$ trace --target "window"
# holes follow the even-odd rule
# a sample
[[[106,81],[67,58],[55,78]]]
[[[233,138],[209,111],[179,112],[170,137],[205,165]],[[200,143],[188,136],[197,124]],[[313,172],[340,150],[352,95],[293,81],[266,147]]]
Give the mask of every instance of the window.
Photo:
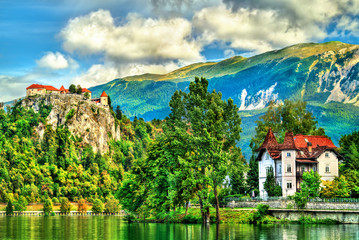
[[[329,164],[327,164],[325,170],[326,173],[329,173],[330,171]]]
[[[268,175],[270,171],[270,167],[266,167],[266,174]]]
[[[282,170],[281,165],[280,163],[278,166],[278,174],[281,174]]]
[[[287,164],[287,172],[290,172],[288,173],[292,172],[291,165],[292,164]]]
[[[292,189],[292,183],[293,182],[289,181],[287,183],[287,189]]]
[[[329,158],[329,153],[327,151],[325,154],[326,159],[327,158]]]
[[[312,168],[315,173],[317,170],[316,166],[312,166],[314,167]]]
[[[303,165],[301,168],[302,173],[303,172],[305,172],[305,167]]]
[[[291,153],[289,152],[287,152],[287,157],[291,157]]]

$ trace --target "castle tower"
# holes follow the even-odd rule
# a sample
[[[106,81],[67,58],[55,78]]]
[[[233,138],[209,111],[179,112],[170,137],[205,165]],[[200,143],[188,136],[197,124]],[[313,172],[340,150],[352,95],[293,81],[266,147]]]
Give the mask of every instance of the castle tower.
[[[104,90],[100,97],[100,103],[104,106],[108,106],[108,96]]]

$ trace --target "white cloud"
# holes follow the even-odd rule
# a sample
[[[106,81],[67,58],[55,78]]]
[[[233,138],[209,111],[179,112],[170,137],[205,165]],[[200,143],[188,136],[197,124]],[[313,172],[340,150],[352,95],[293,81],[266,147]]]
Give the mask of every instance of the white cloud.
[[[203,9],[194,16],[193,23],[195,28],[201,35],[202,40],[205,44],[209,44],[215,41],[221,42],[223,46],[228,45],[232,48],[255,53],[261,53],[272,49],[315,39],[323,39],[327,34],[317,26],[308,26],[303,29],[291,27],[289,19],[282,18],[273,10],[253,10],[241,8],[236,11],[232,11],[222,4],[222,6]]]
[[[47,52],[42,58],[36,61],[37,65],[41,68],[45,68],[55,70],[60,70],[69,68],[69,67],[73,68],[77,68],[79,66],[78,65],[76,61],[69,57],[65,58],[66,57],[62,54],[58,52],[55,53],[51,52]]]
[[[60,35],[64,41],[63,46],[66,51],[71,52],[77,52],[85,55],[89,54],[102,53],[109,59],[122,62],[127,61],[133,62],[140,61],[144,61],[159,62],[178,59],[192,61],[202,60],[203,58],[200,53],[202,46],[191,37],[192,33],[192,28],[191,23],[187,20],[182,18],[162,19],[142,18],[136,15],[127,15],[126,22],[120,25],[115,25],[115,20],[111,15],[109,11],[103,10],[98,10],[87,15],[75,18],[70,20],[65,28],[61,31]]]
[[[89,87],[106,83],[115,79],[128,76],[139,75],[147,73],[164,74],[179,68],[181,66],[174,62],[169,62],[162,64],[134,64],[136,63],[123,64],[117,67],[113,66],[110,64],[97,64],[92,66],[84,73],[80,75],[73,78],[72,83],[76,85],[80,85],[84,87]]]

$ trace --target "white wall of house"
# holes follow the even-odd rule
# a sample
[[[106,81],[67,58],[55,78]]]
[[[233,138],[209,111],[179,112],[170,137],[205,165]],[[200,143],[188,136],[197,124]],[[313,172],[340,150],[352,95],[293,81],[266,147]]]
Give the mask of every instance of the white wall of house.
[[[326,151],[320,155],[317,160],[318,160],[318,172],[321,177],[322,180],[327,180],[331,181],[336,177],[339,175],[338,168],[338,159],[335,153],[331,151]]]
[[[267,197],[267,194],[265,190],[264,189],[264,182],[266,181],[267,171],[270,167],[272,167],[274,172],[276,171],[276,166],[275,162],[270,156],[267,150],[266,151],[262,156],[260,161],[258,161],[259,167],[259,188],[260,196],[261,198],[266,197]]]
[[[282,193],[283,197],[289,196],[295,194],[296,190],[296,160],[295,162],[296,156],[296,151],[294,150],[284,150],[281,152],[282,164]]]

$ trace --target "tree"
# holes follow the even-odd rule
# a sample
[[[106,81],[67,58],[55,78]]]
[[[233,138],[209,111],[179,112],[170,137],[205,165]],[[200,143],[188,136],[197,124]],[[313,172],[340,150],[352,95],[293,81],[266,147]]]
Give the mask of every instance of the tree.
[[[256,160],[256,159],[255,155],[252,155],[250,159],[249,166],[249,170],[247,176],[247,181],[250,193],[254,193],[254,194],[256,197],[259,193],[259,174],[258,163]]]
[[[79,85],[77,85],[76,92],[78,94],[82,94],[82,87]]]
[[[60,212],[63,213],[67,214],[70,213],[71,209],[71,204],[69,200],[67,199],[69,198],[63,197],[60,200]]]
[[[276,196],[282,196],[282,189],[276,181],[274,174],[274,172],[272,167],[271,165],[267,173],[266,180],[264,184],[264,188],[266,191],[269,197]]]
[[[349,184],[344,175],[343,175],[339,177],[335,177],[333,181],[323,181],[323,187],[320,193],[321,197],[326,198],[342,198],[349,197],[350,195],[350,191]]]
[[[51,215],[50,214],[52,211],[53,213],[53,204],[51,198],[47,198],[44,203],[43,209],[45,216]]]
[[[90,94],[87,92],[85,92],[84,95],[84,97],[86,100],[90,98]]]
[[[323,128],[317,128],[317,122],[311,112],[306,109],[306,102],[300,101],[293,101],[286,99],[283,104],[277,104],[272,101],[269,105],[266,113],[262,116],[256,121],[257,127],[255,128],[256,134],[251,140],[250,146],[253,152],[258,149],[264,140],[269,128],[273,128],[272,129],[274,133],[275,131],[278,142],[283,142],[285,134],[289,130],[293,132],[293,135],[299,134],[310,135],[317,135],[326,136]]]
[[[116,118],[120,120],[122,119],[122,114],[123,114],[121,109],[119,105],[117,105],[116,108],[115,112],[116,114]]]
[[[11,200],[9,200],[6,207],[6,215],[13,215],[14,213],[14,208]]]
[[[340,153],[343,157],[344,166],[340,169],[343,171],[351,169],[359,170],[359,130],[346,135],[342,136],[339,141],[340,147]]]
[[[15,202],[14,207],[15,207],[15,211],[17,211],[21,212],[26,211],[28,203],[25,197],[24,196],[20,196],[17,202]]]
[[[298,209],[304,209],[307,203],[309,198],[315,198],[319,196],[321,180],[321,176],[317,173],[312,170],[309,172],[304,172],[303,175],[303,181],[300,186],[301,186],[301,188],[300,192],[296,192],[294,196],[294,199]]]
[[[86,200],[82,198],[82,200],[81,198],[78,202],[78,211],[81,213],[87,213],[88,205],[87,207]]]
[[[69,88],[69,92],[74,93],[78,92],[77,91],[76,86],[73,84],[71,84]]]
[[[92,212],[95,213],[102,213],[104,209],[104,205],[102,201],[99,199],[95,199],[94,203],[93,201]]]
[[[119,212],[119,200],[118,200],[113,197],[112,197],[108,199],[105,205],[105,212],[108,213],[115,213]]]
[[[194,186],[197,190],[203,222],[205,223],[209,222],[210,216],[209,209],[210,205],[209,200],[210,188],[212,188],[216,199],[216,218],[218,223],[220,219],[218,193],[217,188],[221,185],[229,171],[229,163],[235,161],[240,161],[239,156],[240,149],[236,145],[240,138],[241,127],[240,129],[241,120],[238,114],[238,108],[233,103],[233,99],[222,100],[222,94],[215,91],[208,93],[208,81],[204,78],[199,79],[197,76],[194,82],[190,82],[189,93],[176,91],[172,97],[170,103],[171,112],[168,118],[166,118],[164,130],[165,134],[172,133],[180,133],[185,135],[186,140],[183,145],[182,152],[185,151],[187,157],[181,160],[186,161],[185,165],[193,171]]]

